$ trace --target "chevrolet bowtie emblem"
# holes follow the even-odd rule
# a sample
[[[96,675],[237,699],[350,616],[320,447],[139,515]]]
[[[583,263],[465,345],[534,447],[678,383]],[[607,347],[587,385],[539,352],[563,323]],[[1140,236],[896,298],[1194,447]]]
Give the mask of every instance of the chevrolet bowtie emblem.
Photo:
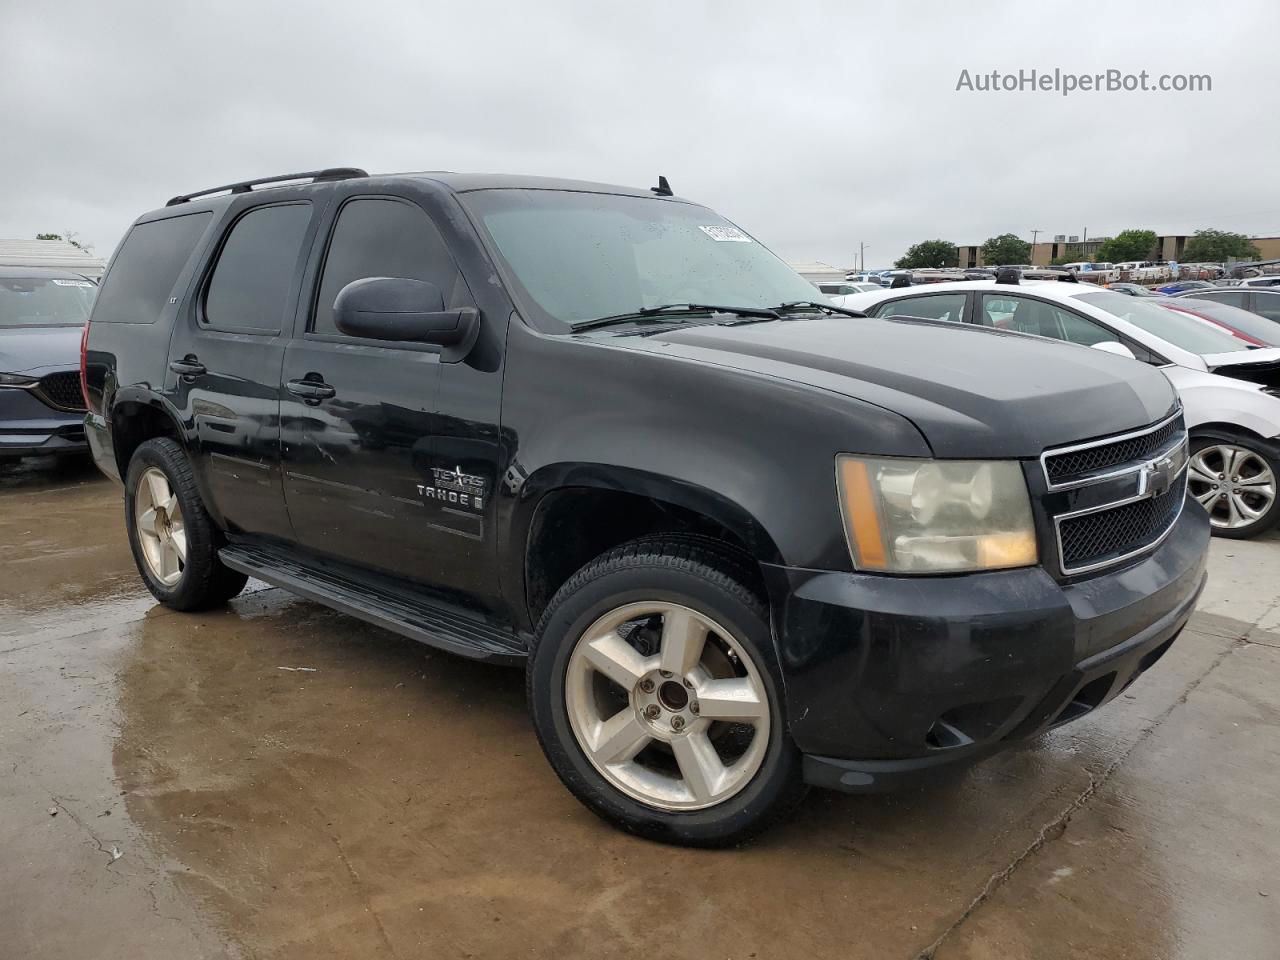
[[[1138,475],[1139,495],[1159,496],[1169,491],[1177,476],[1179,467],[1174,456],[1170,455],[1143,464]]]

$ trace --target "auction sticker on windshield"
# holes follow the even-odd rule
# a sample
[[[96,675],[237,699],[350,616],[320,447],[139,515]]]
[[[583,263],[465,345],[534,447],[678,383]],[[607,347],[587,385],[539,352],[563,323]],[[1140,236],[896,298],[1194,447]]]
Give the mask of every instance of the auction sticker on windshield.
[[[712,239],[721,242],[753,242],[750,237],[735,227],[720,225],[700,225],[699,229]]]

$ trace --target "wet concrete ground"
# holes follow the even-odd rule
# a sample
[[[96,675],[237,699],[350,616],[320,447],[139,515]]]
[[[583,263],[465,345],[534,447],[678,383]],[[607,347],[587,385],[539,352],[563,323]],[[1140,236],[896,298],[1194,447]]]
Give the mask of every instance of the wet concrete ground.
[[[120,489],[92,471],[31,462],[0,476],[0,958],[403,958],[609,957],[716,958],[1277,958],[1280,947],[1280,535],[1249,543],[1214,541],[1210,586],[1191,628],[1153,671],[1111,706],[1032,745],[984,762],[956,783],[926,792],[872,799],[814,792],[795,818],[742,850],[687,852],[640,841],[606,827],[565,792],[543,760],[525,716],[521,675],[451,657],[261,586],[220,612],[182,616],[157,607],[138,581],[124,537]]]

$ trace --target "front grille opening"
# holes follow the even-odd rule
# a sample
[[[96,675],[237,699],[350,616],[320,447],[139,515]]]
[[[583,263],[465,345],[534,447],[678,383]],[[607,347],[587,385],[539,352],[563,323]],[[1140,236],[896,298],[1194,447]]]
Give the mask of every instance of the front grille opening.
[[[1052,722],[1050,726],[1056,726],[1079,718],[1090,712],[1105,701],[1118,675],[1113,671],[1086,684],[1077,691],[1075,695]]]
[[[1169,490],[1162,494],[1082,516],[1064,519],[1058,524],[1064,574],[1125,557],[1154,544],[1168,531],[1180,513],[1185,493],[1185,473]]]
[[[938,717],[925,735],[925,745],[932,750],[943,750],[963,746],[991,738],[1023,702],[1023,698],[1015,696],[968,704],[948,710]]]
[[[40,380],[35,392],[45,403],[59,410],[80,412],[85,410],[78,371],[63,371],[46,375]]]
[[[1183,417],[1178,416],[1152,432],[1110,443],[1103,442],[1082,450],[1046,455],[1044,462],[1046,476],[1051,484],[1061,484],[1083,479],[1111,468],[1151,459],[1185,432]]]

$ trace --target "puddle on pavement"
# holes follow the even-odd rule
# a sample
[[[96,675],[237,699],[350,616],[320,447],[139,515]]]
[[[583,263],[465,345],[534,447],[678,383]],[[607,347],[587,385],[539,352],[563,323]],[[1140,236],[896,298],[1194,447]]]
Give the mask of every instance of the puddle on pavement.
[[[1089,783],[1076,764],[1062,765],[1029,749],[1005,755],[931,791],[885,798],[814,793],[796,818],[745,849],[717,853],[672,849],[627,837],[599,822],[566,793],[546,765],[525,715],[522,674],[445,655],[307,603],[285,601],[273,590],[220,614],[151,618],[141,625],[120,677],[122,725],[114,760],[132,815],[188,867],[181,881],[251,951],[282,957],[348,956],[386,949],[542,956],[648,954],[655,935],[670,945],[666,957],[701,957],[710,942],[726,956],[850,956],[913,955],[965,909],[987,880],[1034,840],[1038,828]]]
[[[136,577],[120,525],[118,487],[85,480],[65,489],[34,482],[19,511],[0,481],[0,531],[9,536],[29,519],[47,518],[51,545],[100,537],[108,552],[80,562],[64,549],[27,548],[22,571],[0,599],[0,670],[19,667],[37,711],[6,723],[35,752],[47,741],[66,765],[83,754],[82,774],[64,774],[82,795],[124,796],[118,822],[158,852],[155,883],[172,881],[222,933],[259,957],[441,956],[652,956],[655,941],[669,960],[707,956],[911,957],[938,936],[1087,784],[1112,750],[1106,731],[1046,750],[1020,750],[988,761],[952,783],[895,797],[853,797],[815,792],[794,818],[744,849],[720,852],[679,850],[637,840],[601,823],[566,792],[544,761],[526,716],[522,674],[446,655],[271,589],[240,597],[226,610],[186,616],[156,608]],[[1154,945],[1162,907],[1149,909]]]

